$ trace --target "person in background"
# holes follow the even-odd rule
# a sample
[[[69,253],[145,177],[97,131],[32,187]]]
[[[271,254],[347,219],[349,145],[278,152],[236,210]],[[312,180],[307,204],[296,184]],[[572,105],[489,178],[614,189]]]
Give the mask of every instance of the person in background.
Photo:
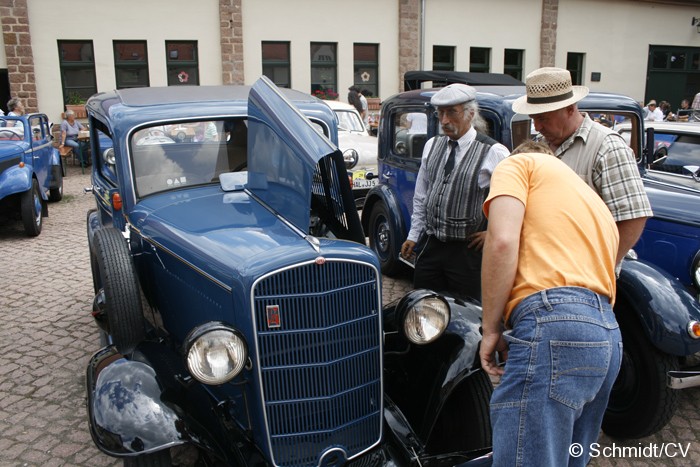
[[[616,291],[615,265],[619,238],[614,220],[603,200],[544,144],[525,143],[497,166],[491,178],[491,189],[483,206],[488,222],[483,256],[482,279],[483,338],[480,348],[481,365],[486,372],[501,379],[491,398],[490,410],[493,433],[493,466],[585,466],[590,459],[589,446],[597,440],[612,387],[618,374],[622,357],[621,333],[612,308]],[[573,442],[583,447],[583,456],[571,456]],[[506,367],[499,366],[495,353],[500,353]]]
[[[647,103],[645,120],[648,121],[663,121],[664,117],[662,111],[657,106],[656,101],[652,99]]]
[[[661,111],[663,115],[663,120],[666,121],[674,121],[675,119],[675,115],[671,110],[671,106],[669,102],[667,101],[661,101],[659,104],[659,108]]]
[[[487,136],[476,131],[472,123],[478,119],[478,108],[475,89],[465,84],[452,84],[442,88],[432,96],[431,103],[437,110],[437,115],[443,134],[426,141],[416,182],[410,231],[401,248],[401,256],[410,262],[416,255],[416,244],[424,245],[415,259],[414,287],[450,292],[456,296],[479,300],[481,292],[481,253],[486,226],[486,221],[481,206],[488,192],[491,174],[495,166],[509,154],[506,147]]]
[[[89,165],[86,155],[86,151],[84,145],[78,138],[80,132],[86,128],[75,119],[75,113],[71,110],[67,110],[65,113],[65,117],[60,126],[60,143],[59,148],[66,146],[73,148],[73,150],[80,163],[81,167],[85,167]]]
[[[360,98],[360,92],[359,88],[355,86],[352,86],[347,89],[349,90],[348,97],[348,103],[354,106],[358,112],[358,113],[362,114],[362,106]]]
[[[526,95],[518,98],[512,105],[514,112],[531,116],[535,128],[542,136],[555,155],[575,171],[600,196],[611,211],[619,232],[620,244],[616,262],[620,266],[623,258],[639,239],[647,219],[653,215],[640,175],[634,154],[620,134],[595,122],[579,111],[576,103],[590,92],[586,86],[572,86],[570,71],[561,68],[545,67],[531,72],[526,79]]]
[[[7,103],[8,112],[7,116],[20,116],[25,113],[25,109],[21,99],[17,98],[11,98]],[[7,127],[16,126],[14,125],[20,126],[22,122],[7,121]]]
[[[700,110],[700,92],[698,92],[694,97],[694,98],[691,105],[691,109],[696,110]]]
[[[367,97],[371,97],[371,92],[365,89],[359,92],[359,97],[361,104],[362,110],[360,114],[364,124],[367,129],[369,128],[368,115],[369,115],[368,110],[368,104]]]
[[[408,128],[408,134],[427,134],[427,115],[422,112],[411,112],[406,115],[406,121]]]
[[[676,117],[677,121],[688,121],[690,116],[694,110],[690,107],[690,103],[688,99],[683,99],[680,104],[680,106],[676,113]]]

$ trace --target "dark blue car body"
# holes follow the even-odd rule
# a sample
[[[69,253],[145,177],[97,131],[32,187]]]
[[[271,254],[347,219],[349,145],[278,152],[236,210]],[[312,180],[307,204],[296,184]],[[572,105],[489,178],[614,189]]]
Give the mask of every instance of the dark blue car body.
[[[683,358],[700,351],[700,341],[693,328],[700,320],[700,303],[674,275],[652,263],[636,259],[632,251],[624,262],[618,282],[615,312],[621,326],[625,348],[625,358],[606,413],[603,429],[612,436],[636,438],[646,436],[661,429],[674,413],[677,395],[674,388],[700,385],[695,369],[678,370]],[[410,228],[413,193],[425,141],[439,132],[439,125],[429,101],[437,89],[416,89],[399,94],[383,101],[379,133],[379,185],[368,192],[362,214],[362,223],[370,245],[378,255],[384,273],[396,275],[407,268],[399,258],[400,247]],[[514,114],[511,107],[513,101],[525,92],[524,86],[482,84],[476,87],[480,114],[486,122],[474,126],[511,149],[531,136],[531,123],[527,116]],[[678,248],[686,248],[674,238],[682,235],[683,225],[676,222],[675,232],[668,228],[671,211],[675,209],[674,222],[684,216],[688,223],[694,223],[699,198],[698,193],[681,195],[677,191],[645,180],[655,217],[649,220],[643,241],[657,229],[656,235]],[[640,171],[645,171],[643,144],[644,127],[640,106],[632,99],[620,95],[592,92],[578,104],[580,109],[605,125],[623,119],[630,122],[634,136],[629,143],[640,160]],[[428,119],[428,134],[409,134],[403,126],[404,116],[413,112],[424,112]],[[693,236],[688,243],[697,242],[697,237]],[[428,80],[438,78],[426,74]],[[470,83],[468,78],[458,82]]]
[[[37,236],[41,231],[44,217],[48,216],[47,201],[61,201],[63,194],[63,176],[62,161],[52,141],[51,128],[47,115],[35,113],[16,117],[5,116],[0,117],[0,212],[13,219],[18,218],[22,220],[25,232],[30,236]]]
[[[478,364],[480,314],[477,305],[435,297],[426,291],[412,291],[399,302],[382,307],[380,266],[375,254],[367,248],[341,154],[336,147],[336,121],[330,109],[315,98],[298,92],[278,90],[265,78],[250,86],[142,88],[94,95],[87,103],[93,154],[92,182],[97,208],[89,213],[87,222],[94,287],[93,313],[106,345],[90,359],[86,379],[90,432],[101,451],[142,465],[169,465],[171,446],[194,448],[202,465],[410,465],[482,465],[489,462],[490,436],[488,405],[492,385]],[[401,331],[405,314],[423,299],[439,300],[449,307],[451,318],[443,334],[434,343],[412,345]],[[220,378],[237,362],[241,364],[230,379]]]

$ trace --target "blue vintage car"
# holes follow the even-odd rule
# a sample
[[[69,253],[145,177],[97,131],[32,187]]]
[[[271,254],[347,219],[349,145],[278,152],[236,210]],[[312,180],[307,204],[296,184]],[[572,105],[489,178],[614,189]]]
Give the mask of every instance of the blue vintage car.
[[[97,208],[88,213],[87,230],[95,295],[92,310],[105,346],[94,354],[87,367],[87,405],[91,435],[98,448],[130,465],[167,465],[184,450],[202,465],[328,466],[333,465],[488,465],[491,440],[488,406],[492,385],[478,363],[480,307],[423,290],[413,291],[395,303],[382,307],[380,266],[375,254],[366,245],[341,152],[336,148],[337,122],[329,106],[305,93],[278,89],[264,77],[253,86],[138,88],[94,95],[87,104],[93,154],[92,182]]]
[[[44,217],[48,216],[47,201],[60,201],[63,196],[63,177],[62,160],[52,142],[51,126],[45,114],[34,113],[17,117],[5,116],[0,117],[0,213],[11,219],[21,219],[27,236],[37,236],[41,233]]]
[[[602,428],[611,436],[629,438],[644,437],[661,429],[671,419],[677,404],[677,388],[700,385],[699,373],[690,368],[680,368],[686,357],[700,351],[700,303],[675,276],[649,262],[636,259],[632,250],[623,264],[617,287],[618,293],[615,310],[622,332],[624,344],[624,359],[618,379],[613,389]],[[382,271],[387,274],[398,274],[407,267],[399,258],[400,247],[409,232],[414,187],[425,142],[440,131],[434,108],[428,102],[437,89],[414,89],[389,98],[382,103],[379,133],[379,185],[368,192],[362,213],[362,222],[371,247],[379,257]],[[525,92],[524,86],[515,84],[497,75],[477,74],[475,86],[482,120],[474,125],[511,149],[532,136],[530,119],[526,116],[514,114],[511,107],[513,101]],[[623,120],[629,122],[634,135],[629,144],[640,159],[640,170],[644,171],[643,122],[640,106],[630,98],[606,93],[590,93],[578,107],[605,124]],[[648,228],[652,229],[669,220],[666,215],[678,192],[657,186],[645,180],[655,217],[648,222]],[[422,134],[408,133],[405,126],[406,117],[413,113],[423,113],[428,120],[427,131]],[[700,192],[676,204],[676,209],[700,205]],[[448,82],[471,82],[470,73],[452,73],[447,76]],[[440,80],[440,73],[411,73],[411,79]],[[698,262],[697,257],[694,264],[696,281]],[[416,82],[407,84],[406,88],[417,87]],[[648,136],[653,148],[653,132]],[[694,212],[686,215],[687,220],[695,216]],[[676,218],[684,215],[676,210]]]
[[[698,209],[698,197],[700,193],[700,178],[698,177],[700,160],[700,125],[696,122],[645,122],[645,128],[654,130],[653,153],[643,172],[646,188],[654,202],[654,218],[648,221],[644,233],[635,247],[635,251],[641,258],[657,265],[679,279],[695,294],[700,294],[700,213]],[[628,142],[631,137],[631,126],[627,123],[615,124],[615,128]]]

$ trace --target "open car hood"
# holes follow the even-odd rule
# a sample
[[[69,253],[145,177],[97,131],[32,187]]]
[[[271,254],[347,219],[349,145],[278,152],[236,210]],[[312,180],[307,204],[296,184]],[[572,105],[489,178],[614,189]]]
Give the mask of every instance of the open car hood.
[[[304,233],[309,233],[312,209],[337,237],[364,243],[364,238],[341,153],[335,145],[317,131],[307,119],[285,98],[268,78],[262,77],[252,87],[248,100],[248,179],[246,188],[264,204]]]

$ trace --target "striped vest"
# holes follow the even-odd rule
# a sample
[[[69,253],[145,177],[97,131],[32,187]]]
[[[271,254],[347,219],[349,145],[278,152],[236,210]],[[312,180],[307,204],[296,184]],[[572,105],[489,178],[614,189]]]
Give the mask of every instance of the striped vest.
[[[444,173],[444,167],[449,153],[448,136],[436,137],[426,162],[426,173],[430,188],[426,197],[426,233],[442,241],[465,241],[469,235],[486,229],[486,219],[482,210],[482,205],[488,195],[488,187],[480,188],[478,182],[480,168],[486,155],[492,146],[498,142],[478,132],[475,140],[470,143],[465,155],[446,180]]]

